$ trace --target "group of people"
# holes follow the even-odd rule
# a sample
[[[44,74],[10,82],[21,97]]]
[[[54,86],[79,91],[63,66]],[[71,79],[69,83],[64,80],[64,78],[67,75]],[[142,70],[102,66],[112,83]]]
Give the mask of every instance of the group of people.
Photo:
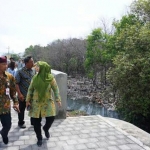
[[[37,145],[40,146],[42,145],[42,138],[41,122],[43,117],[47,118],[44,127],[43,125],[43,130],[47,139],[50,137],[49,130],[51,126],[54,121],[56,114],[54,99],[56,101],[59,107],[61,107],[61,100],[57,83],[54,77],[51,73],[51,69],[50,65],[46,62],[42,61],[38,61],[35,65],[32,56],[28,56],[24,58],[24,62],[25,66],[20,69],[18,69],[14,76],[7,71],[8,66],[7,63],[7,57],[1,55],[0,60],[0,118],[2,126],[0,133],[5,144],[8,144],[9,139],[8,138],[8,133],[11,127],[11,99],[13,102],[13,107],[18,113],[18,126],[21,128],[26,128],[25,121],[24,122],[25,114],[25,109],[30,107],[29,114],[30,120],[36,134],[37,140]],[[53,98],[51,91],[52,89],[55,97]]]

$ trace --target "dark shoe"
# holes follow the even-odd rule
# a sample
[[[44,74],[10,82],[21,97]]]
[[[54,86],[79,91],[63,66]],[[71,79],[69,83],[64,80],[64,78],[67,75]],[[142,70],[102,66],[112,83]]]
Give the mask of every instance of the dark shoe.
[[[4,144],[8,144],[8,137],[6,137],[4,138],[1,133],[1,130],[0,133],[2,137]]]
[[[37,144],[40,148],[42,145],[42,140],[38,140]]]
[[[50,137],[50,135],[48,131],[45,131],[44,126],[43,129],[45,133],[46,138],[49,139]]]
[[[4,144],[8,144],[8,137],[4,138],[2,135],[2,137]]]
[[[26,128],[26,125],[24,124],[22,125],[17,125],[21,128]]]

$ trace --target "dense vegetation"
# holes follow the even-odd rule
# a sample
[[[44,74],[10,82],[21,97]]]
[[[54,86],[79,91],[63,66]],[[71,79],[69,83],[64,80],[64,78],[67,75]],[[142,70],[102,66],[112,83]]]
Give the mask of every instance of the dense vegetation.
[[[130,12],[125,15],[119,20],[113,20],[112,26],[114,30],[111,32],[109,32],[103,28],[98,28],[93,30],[86,39],[75,39],[77,38],[62,40],[57,40],[49,44],[45,47],[41,47],[40,45],[31,46],[25,50],[24,56],[31,54],[34,58],[35,61],[40,60],[46,61],[51,64],[52,68],[58,70],[65,72],[69,75],[73,76],[80,75],[92,79],[94,87],[101,88],[107,92],[112,93],[114,102],[117,110],[125,120],[130,122],[136,125],[149,132],[150,132],[150,64],[150,0],[139,0],[133,2],[130,7]]]

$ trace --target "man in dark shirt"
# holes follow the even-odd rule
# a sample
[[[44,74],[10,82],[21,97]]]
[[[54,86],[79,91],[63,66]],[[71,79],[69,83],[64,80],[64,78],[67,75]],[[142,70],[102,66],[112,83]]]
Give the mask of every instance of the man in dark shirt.
[[[3,56],[1,56],[0,59],[0,119],[2,126],[2,130],[0,132],[1,135],[4,143],[7,144],[8,144],[8,133],[11,127],[11,101],[10,101],[12,98],[13,102],[13,108],[17,111],[19,112],[18,101],[16,95],[16,88],[15,79],[10,73],[6,72],[7,66],[7,58]]]
[[[32,56],[27,56],[24,60],[25,66],[17,71],[15,75],[16,81],[16,85],[17,83],[16,87],[18,95],[19,103],[20,114],[19,112],[18,115],[18,126],[21,128],[26,128],[24,118],[25,111],[26,105],[25,98],[26,100],[27,91],[30,84],[32,78],[35,74],[35,70],[32,69],[32,68],[34,64],[34,62]],[[31,121],[31,125],[33,125],[32,119]]]

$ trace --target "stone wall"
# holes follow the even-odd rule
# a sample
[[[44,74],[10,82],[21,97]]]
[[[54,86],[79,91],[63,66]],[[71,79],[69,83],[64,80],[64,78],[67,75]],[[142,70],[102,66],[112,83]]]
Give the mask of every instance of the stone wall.
[[[58,108],[57,104],[55,104],[56,106],[56,110],[57,116],[56,114],[56,119],[65,119],[66,117],[67,100],[67,74],[59,71],[53,70],[52,69],[52,74],[53,74],[57,82],[59,89],[62,102],[62,107],[60,108]]]

